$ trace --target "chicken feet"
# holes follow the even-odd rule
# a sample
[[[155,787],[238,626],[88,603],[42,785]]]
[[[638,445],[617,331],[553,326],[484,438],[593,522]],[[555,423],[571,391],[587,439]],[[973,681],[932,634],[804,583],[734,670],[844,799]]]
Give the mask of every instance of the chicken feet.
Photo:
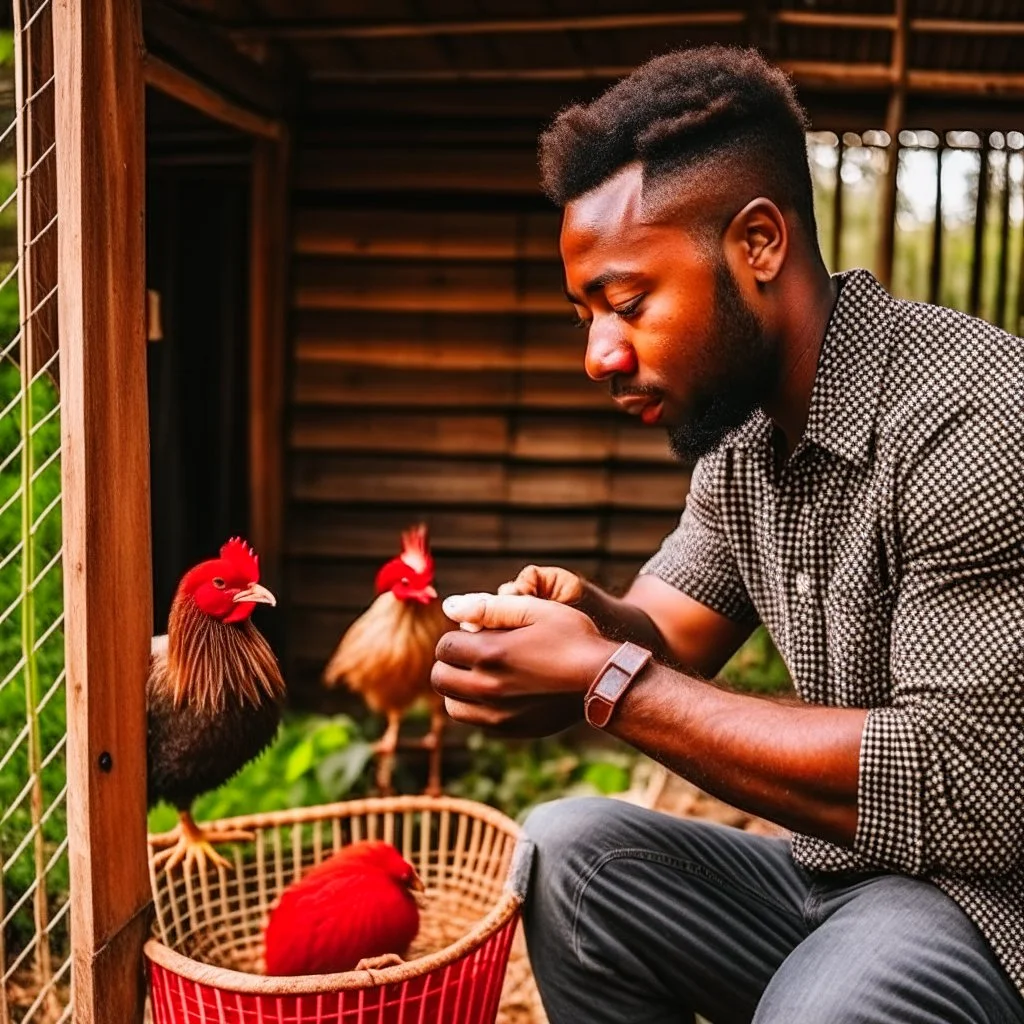
[[[376,786],[381,795],[388,796],[393,795],[392,778],[402,715],[400,711],[388,711],[387,715],[388,723],[384,734],[373,746],[373,750],[378,759],[376,774]],[[442,735],[446,720],[446,714],[442,706],[432,709],[430,729],[424,737],[417,741],[408,741],[408,746],[421,748],[429,752],[428,780],[424,791],[427,796],[440,796],[442,792],[441,775]]]
[[[213,848],[213,843],[251,841],[255,838],[252,833],[243,830],[221,829],[204,829],[197,825],[188,810],[181,810],[179,814],[179,826],[156,842],[167,847],[153,858],[155,870],[169,872],[180,864],[184,864],[185,871],[189,872],[194,868],[199,875],[206,873],[209,862],[228,871],[233,870],[231,863]]]

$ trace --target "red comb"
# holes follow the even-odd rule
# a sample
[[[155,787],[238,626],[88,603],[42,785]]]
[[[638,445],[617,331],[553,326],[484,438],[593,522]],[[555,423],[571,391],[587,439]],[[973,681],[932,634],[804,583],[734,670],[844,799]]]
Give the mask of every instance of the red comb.
[[[258,557],[253,549],[240,537],[232,537],[220,548],[220,559],[232,562],[246,578],[247,582],[257,582],[259,578],[259,568]]]
[[[432,566],[432,559],[429,552],[427,540],[427,528],[425,524],[421,523],[402,532],[402,549],[401,558],[403,562],[416,572],[424,572]]]

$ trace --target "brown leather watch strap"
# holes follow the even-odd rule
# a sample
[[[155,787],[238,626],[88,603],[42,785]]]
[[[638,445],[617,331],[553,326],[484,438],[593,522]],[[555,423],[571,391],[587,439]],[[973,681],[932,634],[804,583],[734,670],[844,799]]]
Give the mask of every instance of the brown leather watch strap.
[[[612,654],[597,675],[587,692],[584,701],[584,711],[587,722],[596,728],[605,728],[610,721],[617,705],[638,675],[651,660],[651,652],[627,640]]]

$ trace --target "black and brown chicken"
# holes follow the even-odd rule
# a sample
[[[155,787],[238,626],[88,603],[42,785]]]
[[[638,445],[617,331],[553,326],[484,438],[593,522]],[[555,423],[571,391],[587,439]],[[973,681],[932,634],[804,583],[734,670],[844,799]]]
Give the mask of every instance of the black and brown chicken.
[[[200,829],[189,812],[194,798],[223,784],[274,740],[279,726],[286,688],[279,667],[269,644],[250,619],[257,604],[276,605],[275,597],[259,582],[259,564],[255,552],[238,537],[223,544],[217,557],[194,566],[180,581],[170,611],[167,634],[153,638],[147,689],[147,731],[148,803],[151,808],[161,798],[178,808],[180,823],[164,842],[169,846],[155,857],[156,866],[169,870],[182,862],[205,871],[207,859],[226,868],[229,862],[214,850],[211,844],[252,838],[245,832]]]
[[[374,748],[378,758],[376,783],[383,794],[392,793],[392,777],[401,721],[408,710],[422,698],[428,703],[431,719],[429,731],[419,744],[430,753],[426,793],[436,795],[441,792],[442,733],[447,719],[442,698],[431,689],[430,677],[440,636],[456,627],[443,613],[434,584],[434,563],[429,550],[426,524],[418,524],[402,533],[402,552],[382,566],[375,578],[375,601],[346,631],[322,673],[324,683],[331,687],[343,684],[361,695],[371,710],[386,715],[388,727]]]

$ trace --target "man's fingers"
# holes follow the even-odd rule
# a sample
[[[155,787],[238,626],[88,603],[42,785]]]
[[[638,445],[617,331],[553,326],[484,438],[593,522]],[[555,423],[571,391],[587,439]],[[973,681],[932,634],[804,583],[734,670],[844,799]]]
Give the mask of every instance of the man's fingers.
[[[445,600],[442,607],[446,615],[454,621],[490,629],[515,629],[535,622],[539,611],[545,606],[544,602],[532,596],[517,595],[464,594],[451,596]]]
[[[443,696],[474,703],[499,699],[502,695],[500,688],[493,677],[471,670],[456,667],[443,661],[436,661],[431,672],[431,685],[436,692]]]

